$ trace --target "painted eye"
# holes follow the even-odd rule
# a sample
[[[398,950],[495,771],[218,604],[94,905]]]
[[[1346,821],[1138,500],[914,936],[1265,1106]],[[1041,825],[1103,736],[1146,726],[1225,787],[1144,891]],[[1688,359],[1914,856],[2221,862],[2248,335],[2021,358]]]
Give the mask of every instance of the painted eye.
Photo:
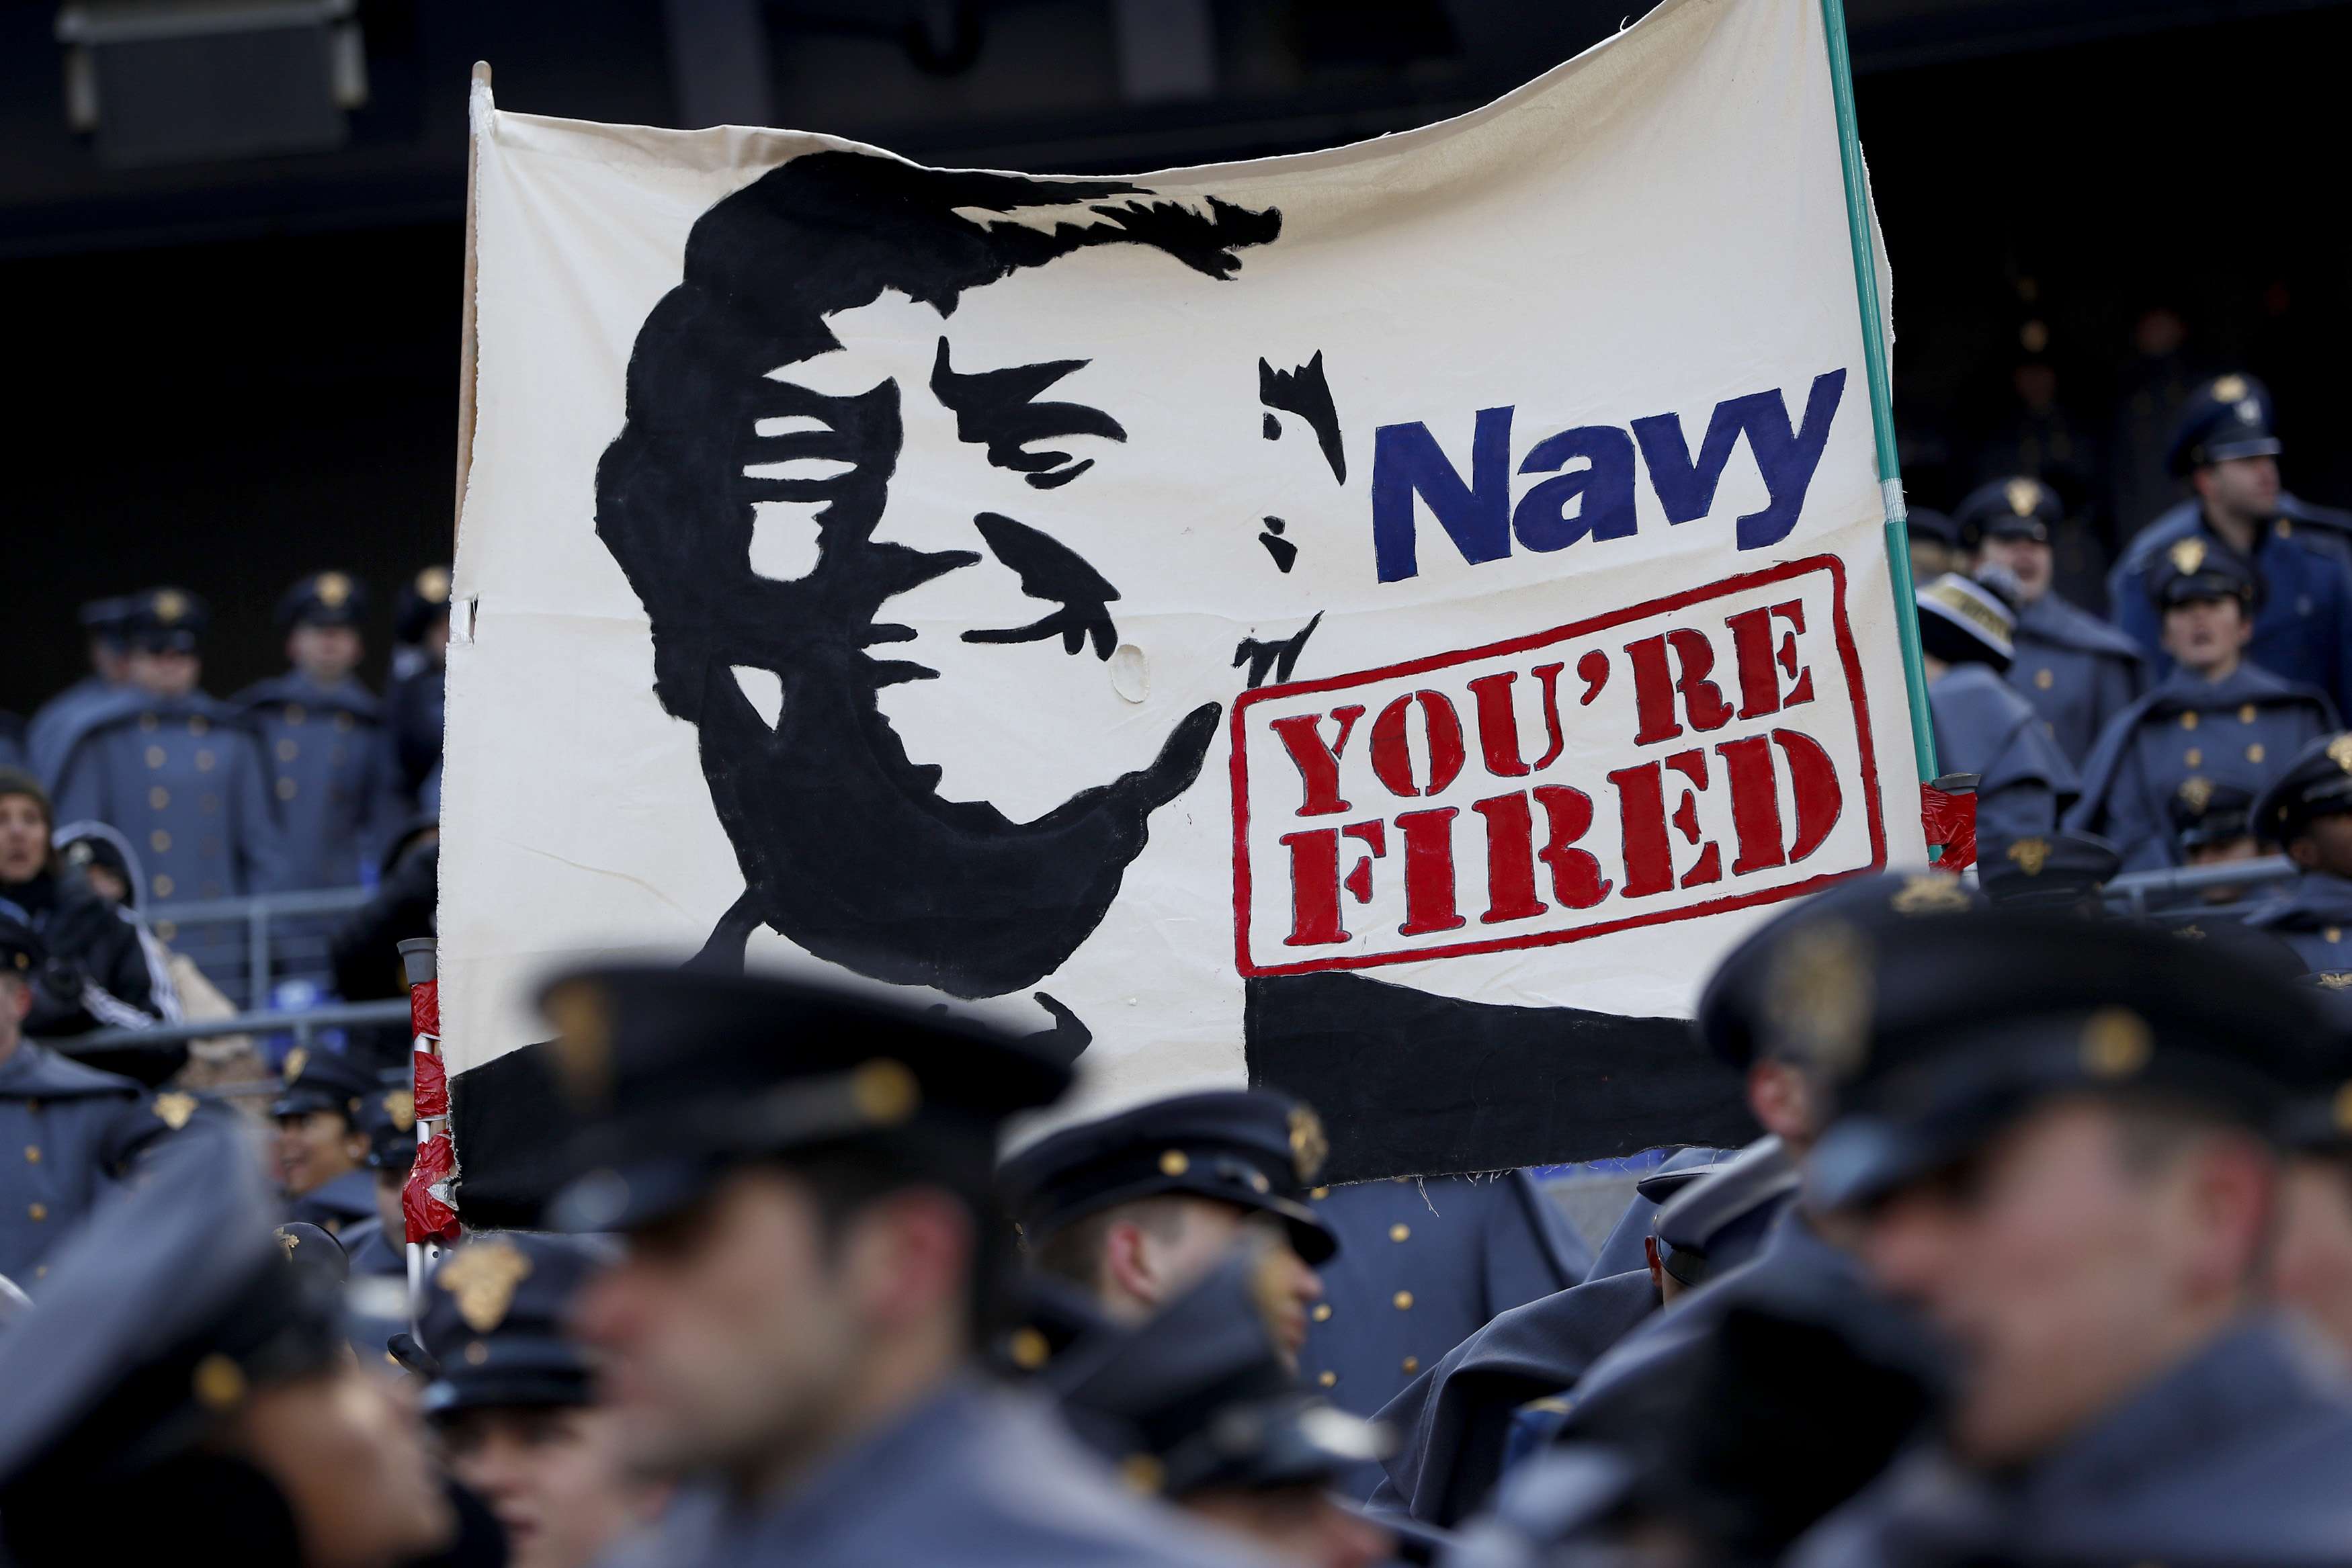
[[[748,551],[750,570],[762,578],[779,581],[797,581],[808,576],[820,562],[820,516],[826,503],[814,501],[772,500],[753,502],[753,526]]]

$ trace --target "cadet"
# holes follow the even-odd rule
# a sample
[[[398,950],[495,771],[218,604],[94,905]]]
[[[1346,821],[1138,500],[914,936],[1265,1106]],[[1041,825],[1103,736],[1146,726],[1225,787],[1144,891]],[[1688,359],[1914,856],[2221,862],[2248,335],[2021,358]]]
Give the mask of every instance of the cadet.
[[[2092,834],[2060,831],[2046,837],[2033,836],[2011,841],[1995,860],[1979,862],[1979,886],[1988,901],[2004,907],[2042,909],[2061,913],[2096,915],[2104,913],[2103,889],[2118,873],[2122,859],[2114,845]]]
[[[369,1217],[343,1225],[337,1238],[349,1254],[352,1273],[365,1277],[406,1279],[405,1220],[402,1204],[403,1188],[415,1162],[416,1152],[413,1092],[406,1073],[396,1071],[380,1076],[373,1091],[360,1107],[360,1131],[368,1149],[363,1160],[373,1184],[373,1211]]]
[[[1031,1266],[1087,1290],[1115,1322],[1140,1322],[1207,1275],[1245,1230],[1262,1231],[1280,1246],[1280,1333],[1293,1355],[1306,1341],[1310,1308],[1324,1293],[1316,1269],[1332,1256],[1339,1243],[1306,1198],[1328,1145],[1311,1109],[1268,1091],[1221,1091],[1178,1096],[1058,1131],[1006,1159],[999,1174],[1000,1189],[1018,1226]]]
[[[2198,497],[2156,520],[2136,537],[2108,577],[2109,609],[2117,624],[2147,653],[2159,677],[2170,670],[2174,656],[2163,644],[2161,617],[2147,579],[2179,543],[2196,541],[2210,552],[2225,549],[2249,563],[2263,586],[2246,656],[2287,680],[2318,687],[2340,706],[2352,697],[2352,570],[2347,570],[2344,535],[2311,516],[2315,509],[2288,501],[2280,491],[2271,402],[2266,389],[2251,376],[2231,373],[2206,384],[2189,402],[2171,444],[2169,466],[2194,485]]]
[[[1826,1083],[1803,1039],[1716,1026],[1701,1030],[1709,1051],[1740,1076],[1764,1138],[1674,1179],[1644,1238],[1650,1261],[1505,1312],[1456,1347],[1380,1413],[1402,1441],[1373,1502],[1433,1524],[1454,1525],[1484,1501],[1500,1473],[1526,1447],[1547,1440],[1589,1402],[1608,1412],[1651,1397],[1662,1378],[1675,1377],[1747,1288],[1738,1282],[1762,1270],[1767,1281],[1845,1274],[1843,1260],[1789,1216],[1795,1194],[1791,1174],[1826,1116]],[[1848,901],[1899,904],[1923,915],[1970,904],[1969,894],[1949,875],[1866,878],[1798,906],[1782,922]],[[1759,985],[1753,936],[1727,959],[1715,985]],[[1659,1314],[1670,1261],[1680,1249],[1674,1310]],[[1520,1412],[1538,1399],[1550,1406]]]
[[[289,1051],[284,1064],[285,1089],[269,1108],[277,1125],[276,1163],[281,1188],[289,1201],[289,1218],[317,1224],[333,1235],[377,1214],[373,1174],[362,1166],[369,1150],[361,1128],[362,1106],[375,1089],[371,1074],[339,1053],[298,1046]]]
[[[234,701],[263,744],[287,857],[289,886],[309,889],[357,885],[404,815],[394,789],[378,703],[353,674],[364,651],[361,630],[366,610],[365,589],[341,571],[324,571],[301,580],[280,601],[277,613],[291,670],[247,688]]]
[[[1384,1451],[1386,1435],[1377,1427],[1330,1405],[1302,1385],[1265,1312],[1268,1268],[1282,1271],[1277,1242],[1247,1236],[1221,1265],[1143,1325],[1080,1345],[1049,1376],[1076,1427],[1116,1464],[1129,1483],[1254,1543],[1270,1561],[1309,1568],[1369,1568],[1390,1560],[1390,1533],[1333,1497],[1333,1483]]]
[[[2011,664],[2014,613],[1991,588],[1953,572],[1918,591],[1919,623],[1938,759],[1948,771],[1977,774],[1977,829],[1980,843],[1994,852],[2013,839],[2053,831],[2080,788],[2074,769],[2031,706],[2000,678]]]
[[[563,1319],[583,1281],[613,1260],[609,1249],[580,1239],[515,1233],[473,1237],[443,1256],[429,1281],[420,1322],[423,1347],[435,1364],[421,1402],[452,1474],[488,1505],[505,1532],[511,1568],[584,1568],[647,1525],[667,1499],[667,1487],[635,1477],[622,1465],[615,1414],[598,1401],[592,1362],[566,1331]]]
[[[214,1124],[160,1148],[151,1175],[99,1214],[64,1249],[32,1309],[0,1335],[0,1541],[17,1568],[157,1563],[190,1557],[252,1568],[393,1568],[442,1546],[454,1526],[414,1420],[355,1365],[338,1334],[332,1270],[288,1266],[286,1243],[271,1235],[250,1147],[230,1127]]]
[[[2074,606],[2053,590],[2054,561],[2051,540],[2064,514],[2056,493],[2037,479],[2018,476],[1994,482],[1971,493],[1955,514],[1962,549],[1973,555],[1976,569],[2005,571],[2020,601],[2012,634],[2013,658],[2006,677],[2042,717],[2051,737],[2069,761],[2080,767],[2106,723],[2137,696],[2146,684],[2145,664],[2137,645],[2115,628]]]
[[[127,623],[132,601],[121,597],[86,601],[80,608],[78,618],[86,639],[90,672],[52,698],[33,714],[25,735],[26,763],[42,780],[54,781],[58,756],[55,753],[59,738],[73,732],[79,710],[119,689],[128,678]]]
[[[395,649],[393,677],[382,706],[386,742],[391,756],[394,785],[412,814],[437,817],[444,727],[446,647],[449,634],[450,571],[446,566],[425,568],[402,591],[395,608]]]
[[[47,795],[29,774],[0,768],[0,897],[39,934],[47,959],[34,977],[35,1005],[24,1026],[26,1033],[47,1040],[109,1028],[144,1028],[180,1018],[178,1003],[163,951],[134,914],[119,909],[91,886],[84,873],[52,846],[56,829]],[[185,1061],[187,1048],[183,1044],[142,1053],[142,1077],[158,1083]]]
[[[2127,872],[2179,864],[2182,857],[2171,835],[2171,802],[2190,779],[2202,779],[2258,792],[2281,773],[2304,743],[2336,727],[2336,711],[2323,693],[2287,681],[2244,659],[2261,585],[2244,561],[2228,549],[2192,537],[2178,541],[2146,574],[2150,598],[2162,609],[2164,642],[2179,666],[2111,723],[2085,768],[2083,798],[2065,825],[2098,834],[2117,845]]]
[[[2262,837],[2279,844],[2299,870],[2294,881],[2247,909],[2242,921],[2249,928],[2269,931],[2290,946],[2312,971],[2352,970],[2352,734],[2339,734],[2313,740],[2262,797],[2254,810],[2254,827]]]
[[[234,709],[200,692],[198,645],[207,617],[201,600],[167,587],[140,596],[129,622],[129,686],[79,711],[70,737],[62,742],[54,799],[61,819],[106,821],[141,841],[151,878],[143,907],[164,910],[174,901],[221,898],[277,891],[286,886],[283,853],[260,748]]]
[[[716,1478],[670,1511],[650,1560],[670,1564],[1171,1564],[1220,1560],[1177,1516],[1138,1500],[1081,1450],[1035,1395],[990,1385],[981,1369],[1011,1239],[991,1196],[995,1138],[1006,1116],[1048,1103],[1067,1087],[1069,1069],[1024,1043],[943,1018],[774,978],[615,967],[560,980],[543,998],[583,1125],[572,1155],[583,1172],[559,1195],[551,1216],[564,1229],[625,1232],[629,1254],[582,1289],[572,1322],[602,1363],[629,1465],[645,1473]]]
[[[2258,858],[2263,851],[2252,829],[2253,793],[2242,786],[2197,776],[2181,781],[2169,805],[2174,841],[2186,865],[2199,866],[2235,862]]]
[[[43,947],[29,927],[0,910],[0,1149],[8,1153],[0,1168],[9,1174],[0,1187],[0,1274],[37,1294],[50,1249],[150,1148],[188,1123],[200,1108],[195,1097],[177,1092],[148,1096],[136,1082],[78,1063],[20,1034],[22,1022],[34,1002],[31,977],[43,966]]]
[[[1953,1399],[1936,1444],[1907,1458],[1814,1532],[1792,1560],[1808,1564],[2015,1563],[2311,1563],[2352,1562],[2352,1520],[2342,1479],[2352,1465],[2352,1413],[2335,1381],[2263,1308],[2263,1271],[2281,1173],[2270,1134],[2290,1096],[2319,1089],[2324,1062],[2319,998],[2238,945],[2188,942],[2125,923],[1959,912],[1925,927],[1858,913],[1775,956],[1789,979],[1759,1024],[1809,1031],[1841,1072],[1835,1117],[1808,1161],[1806,1202],[1851,1245],[1874,1286],[1925,1316],[1955,1354]]]

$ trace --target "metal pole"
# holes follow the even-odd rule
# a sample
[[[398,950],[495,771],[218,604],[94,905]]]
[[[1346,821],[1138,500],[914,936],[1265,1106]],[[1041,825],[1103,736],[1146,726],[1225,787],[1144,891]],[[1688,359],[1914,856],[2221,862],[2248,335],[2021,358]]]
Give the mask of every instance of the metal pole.
[[[412,1020],[415,1018],[414,999],[421,988],[437,984],[436,941],[432,938],[410,938],[397,944],[404,972],[412,998]],[[411,1240],[406,1243],[405,1257],[409,1295],[411,1333],[421,1338],[421,1320],[426,1268],[439,1251],[432,1243]],[[415,1063],[418,1055],[438,1055],[436,1039],[424,1032],[412,1021],[412,1087],[415,1082]],[[432,1119],[420,1113],[415,1117],[415,1134],[420,1152],[432,1138]]]
[[[268,915],[267,904],[257,904],[247,915],[248,982],[247,1009],[259,1011],[266,1004],[268,995]]]
[[[1875,440],[1876,466],[1885,510],[1885,547],[1889,562],[1916,761],[1921,782],[1931,782],[1939,775],[1918,628],[1891,396],[1888,359],[1884,331],[1864,165],[1857,131],[1848,40],[1842,0],[1820,0],[1827,44],[1855,284],[1864,347],[1865,373]]]

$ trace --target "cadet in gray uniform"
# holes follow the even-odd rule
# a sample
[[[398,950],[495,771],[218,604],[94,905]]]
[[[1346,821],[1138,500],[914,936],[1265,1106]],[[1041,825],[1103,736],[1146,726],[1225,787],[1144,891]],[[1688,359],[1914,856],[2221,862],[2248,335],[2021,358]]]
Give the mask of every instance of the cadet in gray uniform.
[[[138,842],[150,878],[142,907],[165,915],[173,902],[230,897],[280,890],[288,884],[280,835],[259,747],[235,710],[199,691],[198,643],[207,618],[204,604],[189,593],[167,587],[141,595],[129,622],[129,685],[80,712],[71,737],[62,742],[55,790],[56,812],[64,822],[92,819],[109,822]]]
[[[506,1535],[508,1568],[586,1568],[646,1529],[667,1500],[667,1487],[631,1475],[621,1462],[616,1415],[597,1397],[593,1364],[565,1329],[565,1316],[582,1284],[613,1259],[610,1249],[583,1239],[518,1233],[472,1237],[443,1256],[426,1286],[420,1326],[423,1351],[433,1364],[420,1401],[454,1476],[491,1508]]]
[[[2181,864],[2184,856],[2172,833],[2172,802],[2196,780],[2231,784],[2256,794],[2276,779],[2305,743],[2336,727],[2336,710],[2323,693],[2283,680],[2244,659],[2261,584],[2245,562],[2226,549],[2193,538],[2179,541],[2147,574],[2150,592],[2162,608],[2164,640],[2178,664],[2170,675],[2113,721],[2085,767],[2083,797],[2065,826],[2102,836],[2117,845],[2126,872]]]
[[[407,1073],[393,1070],[380,1075],[374,1091],[361,1105],[359,1130],[368,1145],[364,1162],[373,1186],[373,1214],[342,1226],[336,1237],[347,1252],[353,1275],[404,1280],[406,1276],[405,1225],[401,1200],[403,1188],[415,1162],[416,1151],[413,1094]]]
[[[2256,804],[2253,825],[2262,837],[2280,845],[2300,870],[2293,883],[2258,902],[2242,918],[2247,927],[2269,932],[2287,943],[2312,971],[2352,970],[2352,734],[2339,734],[2313,740]]]
[[[2145,663],[2137,645],[2113,626],[2078,608],[2053,590],[2054,561],[2051,540],[2064,514],[2056,493],[2037,479],[2017,476],[1993,482],[1970,494],[1955,515],[1963,551],[1972,554],[1978,570],[2004,571],[2017,591],[2018,605],[2008,681],[2040,716],[2061,752],[2079,768],[2107,722],[2137,698],[2147,681]]]
[[[362,1129],[363,1106],[377,1091],[372,1073],[339,1052],[295,1047],[284,1062],[285,1087],[268,1112],[278,1127],[276,1147],[278,1176],[289,1202],[288,1218],[317,1225],[333,1235],[377,1215],[373,1173],[364,1166],[369,1149]]]
[[[2162,646],[2161,614],[2150,598],[2147,574],[2177,547],[2186,541],[2239,556],[2263,583],[2246,656],[2284,679],[2319,688],[2339,706],[2352,698],[2352,564],[2348,564],[2341,513],[2327,517],[2282,493],[2277,462],[2279,453],[2270,394],[2253,376],[2231,373],[2202,385],[2185,410],[2169,450],[2170,466],[2196,487],[2197,497],[2152,522],[2135,538],[2108,576],[2109,609],[2118,626],[2143,647],[2159,677],[2169,672],[2174,655]]]
[[[118,690],[128,678],[127,624],[132,601],[121,597],[88,601],[79,608],[79,620],[87,640],[90,673],[44,704],[29,719],[24,740],[26,765],[46,783],[55,784],[59,740],[78,732],[78,712]]]
[[[1045,1376],[1077,1430],[1136,1486],[1252,1542],[1272,1561],[1304,1568],[1370,1568],[1390,1560],[1390,1533],[1333,1494],[1342,1477],[1376,1459],[1387,1446],[1384,1430],[1335,1406],[1302,1384],[1264,1308],[1262,1282],[1272,1242],[1251,1236],[1223,1264],[1141,1326],[1117,1329],[1076,1346]]]
[[[2266,1307],[2264,1270],[2282,1170],[2273,1135],[2288,1103],[2335,1081],[2318,996],[2242,944],[2192,943],[2121,922],[2041,918],[2006,912],[1939,916],[1930,928],[1859,915],[1777,955],[1787,983],[1769,1026],[1808,1033],[1826,1060],[1843,1061],[1835,1117],[1808,1161],[1805,1201],[1847,1238],[1872,1286],[1922,1315],[1953,1357],[1953,1398],[1934,1443],[1907,1456],[1802,1542],[1790,1560],[1811,1567],[1985,1563],[2352,1563],[2352,1411],[2336,1374]]]
[[[34,1000],[30,977],[42,967],[43,949],[30,927],[0,914],[0,1274],[38,1295],[52,1249],[149,1150],[197,1115],[200,1104],[193,1095],[173,1092],[150,1095],[135,1082],[77,1063],[21,1035],[21,1025]]]
[[[1037,1395],[992,1383],[982,1364],[1009,1257],[1009,1231],[991,1196],[996,1136],[1006,1116],[1051,1103],[1069,1083],[1069,1068],[1024,1042],[954,1020],[777,978],[614,967],[561,979],[543,998],[583,1127],[572,1156],[580,1174],[560,1193],[550,1217],[563,1229],[622,1233],[627,1256],[582,1288],[570,1321],[600,1361],[631,1466],[649,1473],[703,1478],[670,1513],[646,1560],[677,1568],[699,1564],[1005,1564],[1009,1568],[1208,1563],[1236,1559],[1176,1513],[1136,1497],[1084,1451]]]
[[[361,632],[368,603],[364,588],[341,571],[322,571],[291,587],[277,608],[291,670],[239,692],[234,703],[262,743],[285,846],[289,886],[309,889],[356,885],[408,813],[392,782],[393,760],[383,737],[378,701],[353,674],[364,651]]]
[[[1339,1242],[1307,1197],[1328,1149],[1321,1124],[1308,1106],[1270,1091],[1216,1091],[1171,1097],[1060,1130],[1008,1157],[997,1180],[1032,1268],[1087,1291],[1114,1322],[1141,1322],[1218,1267],[1243,1233],[1258,1232],[1275,1243],[1282,1333],[1292,1354],[1306,1343],[1312,1311],[1325,1294],[1318,1270],[1333,1257]]]
[[[0,1554],[18,1568],[73,1568],[189,1560],[264,1568],[383,1565],[425,1561],[451,1537],[455,1517],[434,1475],[415,1416],[360,1370],[339,1334],[333,1243],[312,1235],[272,1236],[252,1149],[236,1127],[215,1122],[166,1142],[148,1175],[104,1207],[64,1249],[30,1309],[0,1339]]]
[[[1926,585],[1916,597],[1938,759],[1948,771],[1977,774],[1976,821],[1981,852],[1998,853],[2011,840],[2053,831],[2079,790],[2077,775],[2032,707],[2001,679],[2011,664],[2015,616],[2003,598],[1984,585],[1954,572]]]

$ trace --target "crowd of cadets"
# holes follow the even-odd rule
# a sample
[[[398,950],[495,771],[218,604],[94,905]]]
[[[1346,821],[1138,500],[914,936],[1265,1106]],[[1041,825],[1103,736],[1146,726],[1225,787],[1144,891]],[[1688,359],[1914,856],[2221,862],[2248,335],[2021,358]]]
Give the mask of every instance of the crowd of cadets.
[[[120,627],[131,665],[33,727],[62,810],[28,778],[0,793],[0,1561],[20,1568],[204,1552],[257,1567],[424,1563],[1374,1565],[2352,1564],[2352,736],[2337,728],[2351,581],[2335,523],[2278,494],[2268,402],[2250,380],[2224,377],[2194,402],[2175,452],[2200,502],[2150,528],[2118,565],[2113,624],[2050,594],[2050,493],[2021,477],[1969,497],[1918,591],[1939,747],[1979,790],[1980,873],[1864,876],[1778,912],[1723,959],[1693,1027],[1744,1088],[1754,1143],[1664,1151],[1595,1248],[1528,1172],[1326,1184],[1335,1130],[1275,1088],[1188,1093],[1076,1122],[1003,1153],[1006,1131],[1069,1089],[1067,1063],[978,1024],[781,978],[619,966],[562,977],[541,996],[571,1112],[565,1153],[519,1229],[473,1232],[412,1280],[403,1197],[417,1145],[408,1082],[350,1051],[289,1053],[262,1153],[245,1117],[176,1078],[170,1051],[107,1072],[30,1035],[45,1009],[103,1020],[155,999],[153,939],[117,906],[178,892],[123,873],[53,818],[105,806],[116,835],[174,854],[148,817],[194,790],[198,834],[237,819],[233,779],[284,849],[293,764],[345,765],[355,802],[403,766],[349,673],[352,584],[325,573],[288,598],[295,673],[225,706],[194,696],[193,600],[148,594]],[[2279,846],[2301,873],[2231,920],[2161,928],[2105,915],[2097,890],[2118,868],[2237,858]],[[353,859],[376,820],[357,813],[303,852],[312,869]]]
[[[358,680],[370,598],[363,584],[341,571],[320,571],[292,585],[276,608],[289,669],[223,700],[203,689],[203,649],[210,614],[201,596],[166,586],[81,608],[91,672],[20,724],[0,722],[0,765],[41,784],[61,825],[99,824],[130,901],[163,919],[173,904],[373,883],[384,855],[417,821],[437,815],[449,573],[435,566],[404,585],[394,611],[393,681],[381,698]]]

